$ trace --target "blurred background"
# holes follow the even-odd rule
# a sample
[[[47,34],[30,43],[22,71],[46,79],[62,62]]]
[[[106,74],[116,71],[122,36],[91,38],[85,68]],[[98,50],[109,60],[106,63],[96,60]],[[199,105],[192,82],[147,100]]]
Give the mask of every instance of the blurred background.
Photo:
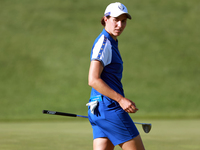
[[[16,1],[10,0],[1,0],[0,11],[0,87],[0,105],[1,111],[0,120],[37,119],[45,119],[41,112],[44,109],[78,113],[85,115],[87,114],[87,108],[85,105],[90,97],[90,88],[87,83],[87,78],[90,60],[90,54],[91,48],[95,39],[103,29],[100,23],[101,18],[107,5],[112,1],[88,0],[87,1],[77,0],[56,0],[51,1],[45,0],[41,1],[21,0]],[[119,47],[124,63],[123,83],[126,97],[134,101],[140,110],[133,117],[162,117],[200,118],[200,93],[200,32],[199,27],[200,23],[199,12],[200,2],[196,0],[189,1],[185,0],[168,1],[160,0],[141,1],[137,0],[130,1],[122,0],[127,7],[133,19],[128,21],[126,29],[119,38]]]

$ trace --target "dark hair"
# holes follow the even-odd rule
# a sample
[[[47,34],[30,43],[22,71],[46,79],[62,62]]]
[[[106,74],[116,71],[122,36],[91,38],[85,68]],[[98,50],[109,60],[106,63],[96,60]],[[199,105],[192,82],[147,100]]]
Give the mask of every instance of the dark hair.
[[[104,18],[103,16],[101,19],[101,23],[105,28],[105,23]],[[105,16],[109,19],[111,17],[109,16]]]

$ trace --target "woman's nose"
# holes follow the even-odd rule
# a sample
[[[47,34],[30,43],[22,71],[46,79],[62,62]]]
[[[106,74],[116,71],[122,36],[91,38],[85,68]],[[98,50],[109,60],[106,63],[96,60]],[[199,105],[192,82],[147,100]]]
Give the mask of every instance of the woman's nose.
[[[117,24],[120,28],[122,26],[122,22],[120,21],[118,21]]]

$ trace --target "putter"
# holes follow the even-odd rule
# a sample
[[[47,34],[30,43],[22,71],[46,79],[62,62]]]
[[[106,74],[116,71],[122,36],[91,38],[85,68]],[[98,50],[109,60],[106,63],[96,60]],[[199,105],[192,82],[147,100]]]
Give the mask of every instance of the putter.
[[[88,116],[79,115],[70,113],[67,113],[55,111],[43,110],[43,114],[47,114],[56,115],[64,116],[75,117],[88,118]],[[151,126],[153,126],[149,123],[145,123],[133,122],[136,124],[141,124],[143,129],[145,133],[149,133],[151,129]]]

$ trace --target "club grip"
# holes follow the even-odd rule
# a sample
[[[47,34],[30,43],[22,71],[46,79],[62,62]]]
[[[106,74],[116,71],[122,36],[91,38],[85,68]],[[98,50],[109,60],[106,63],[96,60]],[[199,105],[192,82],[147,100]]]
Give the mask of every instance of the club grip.
[[[43,110],[44,115],[45,114],[58,115],[64,116],[77,117],[77,115],[76,114],[66,113],[53,111],[45,110]]]

